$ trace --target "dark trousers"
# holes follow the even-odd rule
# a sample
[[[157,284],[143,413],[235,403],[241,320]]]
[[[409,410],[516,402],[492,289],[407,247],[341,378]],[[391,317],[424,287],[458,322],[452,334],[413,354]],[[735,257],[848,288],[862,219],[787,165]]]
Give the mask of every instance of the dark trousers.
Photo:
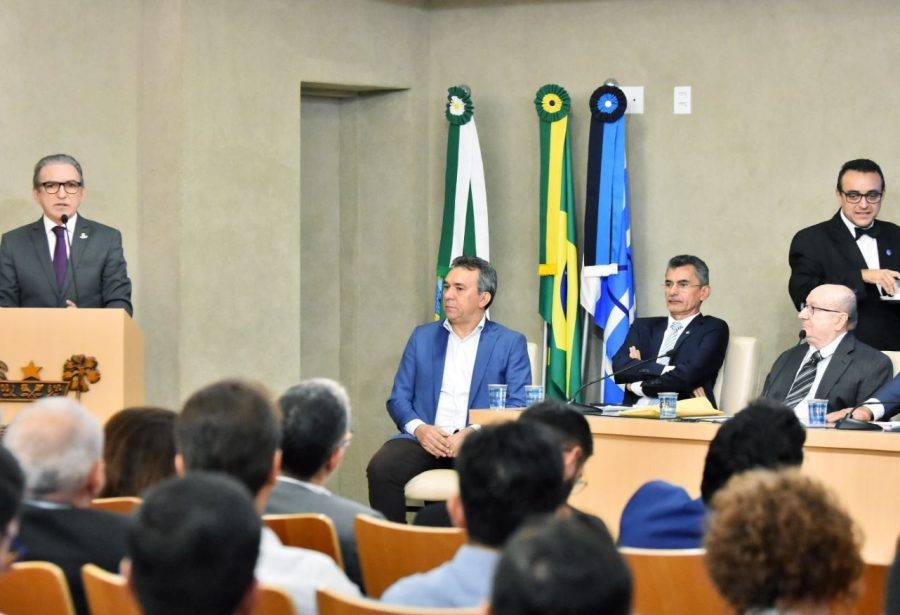
[[[453,467],[453,458],[436,458],[426,451],[417,441],[404,438],[396,438],[387,441],[373,456],[367,467],[370,506],[385,515],[388,520],[404,524],[406,520],[406,511],[404,491],[405,484],[412,478],[422,472],[433,469],[448,469]]]

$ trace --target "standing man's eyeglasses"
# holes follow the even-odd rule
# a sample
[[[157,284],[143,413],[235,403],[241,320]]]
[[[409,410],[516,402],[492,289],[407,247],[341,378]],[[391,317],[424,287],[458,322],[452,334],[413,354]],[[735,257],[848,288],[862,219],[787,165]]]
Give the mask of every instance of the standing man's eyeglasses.
[[[50,181],[40,184],[42,189],[48,194],[57,194],[62,186],[67,194],[76,194],[82,187],[84,183],[77,181],[57,182]]]
[[[865,200],[870,204],[876,204],[880,202],[883,196],[883,192],[873,190],[865,193],[864,194],[857,191],[844,192],[842,189],[841,194],[845,197],[848,202],[854,204],[859,203],[865,196]]]

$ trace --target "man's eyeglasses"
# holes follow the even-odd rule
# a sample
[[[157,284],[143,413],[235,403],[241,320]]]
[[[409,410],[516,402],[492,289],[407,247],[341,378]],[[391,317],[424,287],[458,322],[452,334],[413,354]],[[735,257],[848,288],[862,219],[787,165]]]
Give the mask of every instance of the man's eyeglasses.
[[[82,188],[83,183],[78,181],[74,181],[60,182],[54,182],[50,181],[41,183],[40,186],[47,194],[57,194],[62,186],[67,194],[75,194]]]
[[[840,310],[829,309],[810,305],[804,302],[800,304],[800,312],[803,312],[805,310],[809,310],[811,316],[814,316],[817,311],[821,312],[836,313],[845,313]]]
[[[855,204],[860,202],[864,196],[868,204],[876,204],[880,202],[883,196],[883,192],[873,190],[865,193],[861,193],[857,191],[844,192],[842,189],[841,192],[849,203]]]
[[[700,284],[692,284],[686,280],[681,280],[674,282],[670,280],[666,280],[663,285],[666,289],[670,289],[676,286],[680,289],[686,289],[692,287],[700,287],[704,285]]]

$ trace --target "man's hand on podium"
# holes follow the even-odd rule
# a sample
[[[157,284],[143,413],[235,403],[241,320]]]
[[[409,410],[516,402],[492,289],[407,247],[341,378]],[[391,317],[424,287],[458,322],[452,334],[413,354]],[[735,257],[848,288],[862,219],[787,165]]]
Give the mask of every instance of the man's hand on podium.
[[[66,308],[77,308],[78,306],[72,301],[67,299],[66,302]]]

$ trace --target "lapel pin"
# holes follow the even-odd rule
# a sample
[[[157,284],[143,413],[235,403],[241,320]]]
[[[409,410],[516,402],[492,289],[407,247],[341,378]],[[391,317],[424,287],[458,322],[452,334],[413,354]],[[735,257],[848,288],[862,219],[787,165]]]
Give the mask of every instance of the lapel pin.
[[[81,239],[87,239],[88,237],[88,235],[84,232],[82,232],[79,237]]]
[[[887,250],[886,248],[886,254],[887,256],[891,256],[892,255],[892,251],[889,247]]]

